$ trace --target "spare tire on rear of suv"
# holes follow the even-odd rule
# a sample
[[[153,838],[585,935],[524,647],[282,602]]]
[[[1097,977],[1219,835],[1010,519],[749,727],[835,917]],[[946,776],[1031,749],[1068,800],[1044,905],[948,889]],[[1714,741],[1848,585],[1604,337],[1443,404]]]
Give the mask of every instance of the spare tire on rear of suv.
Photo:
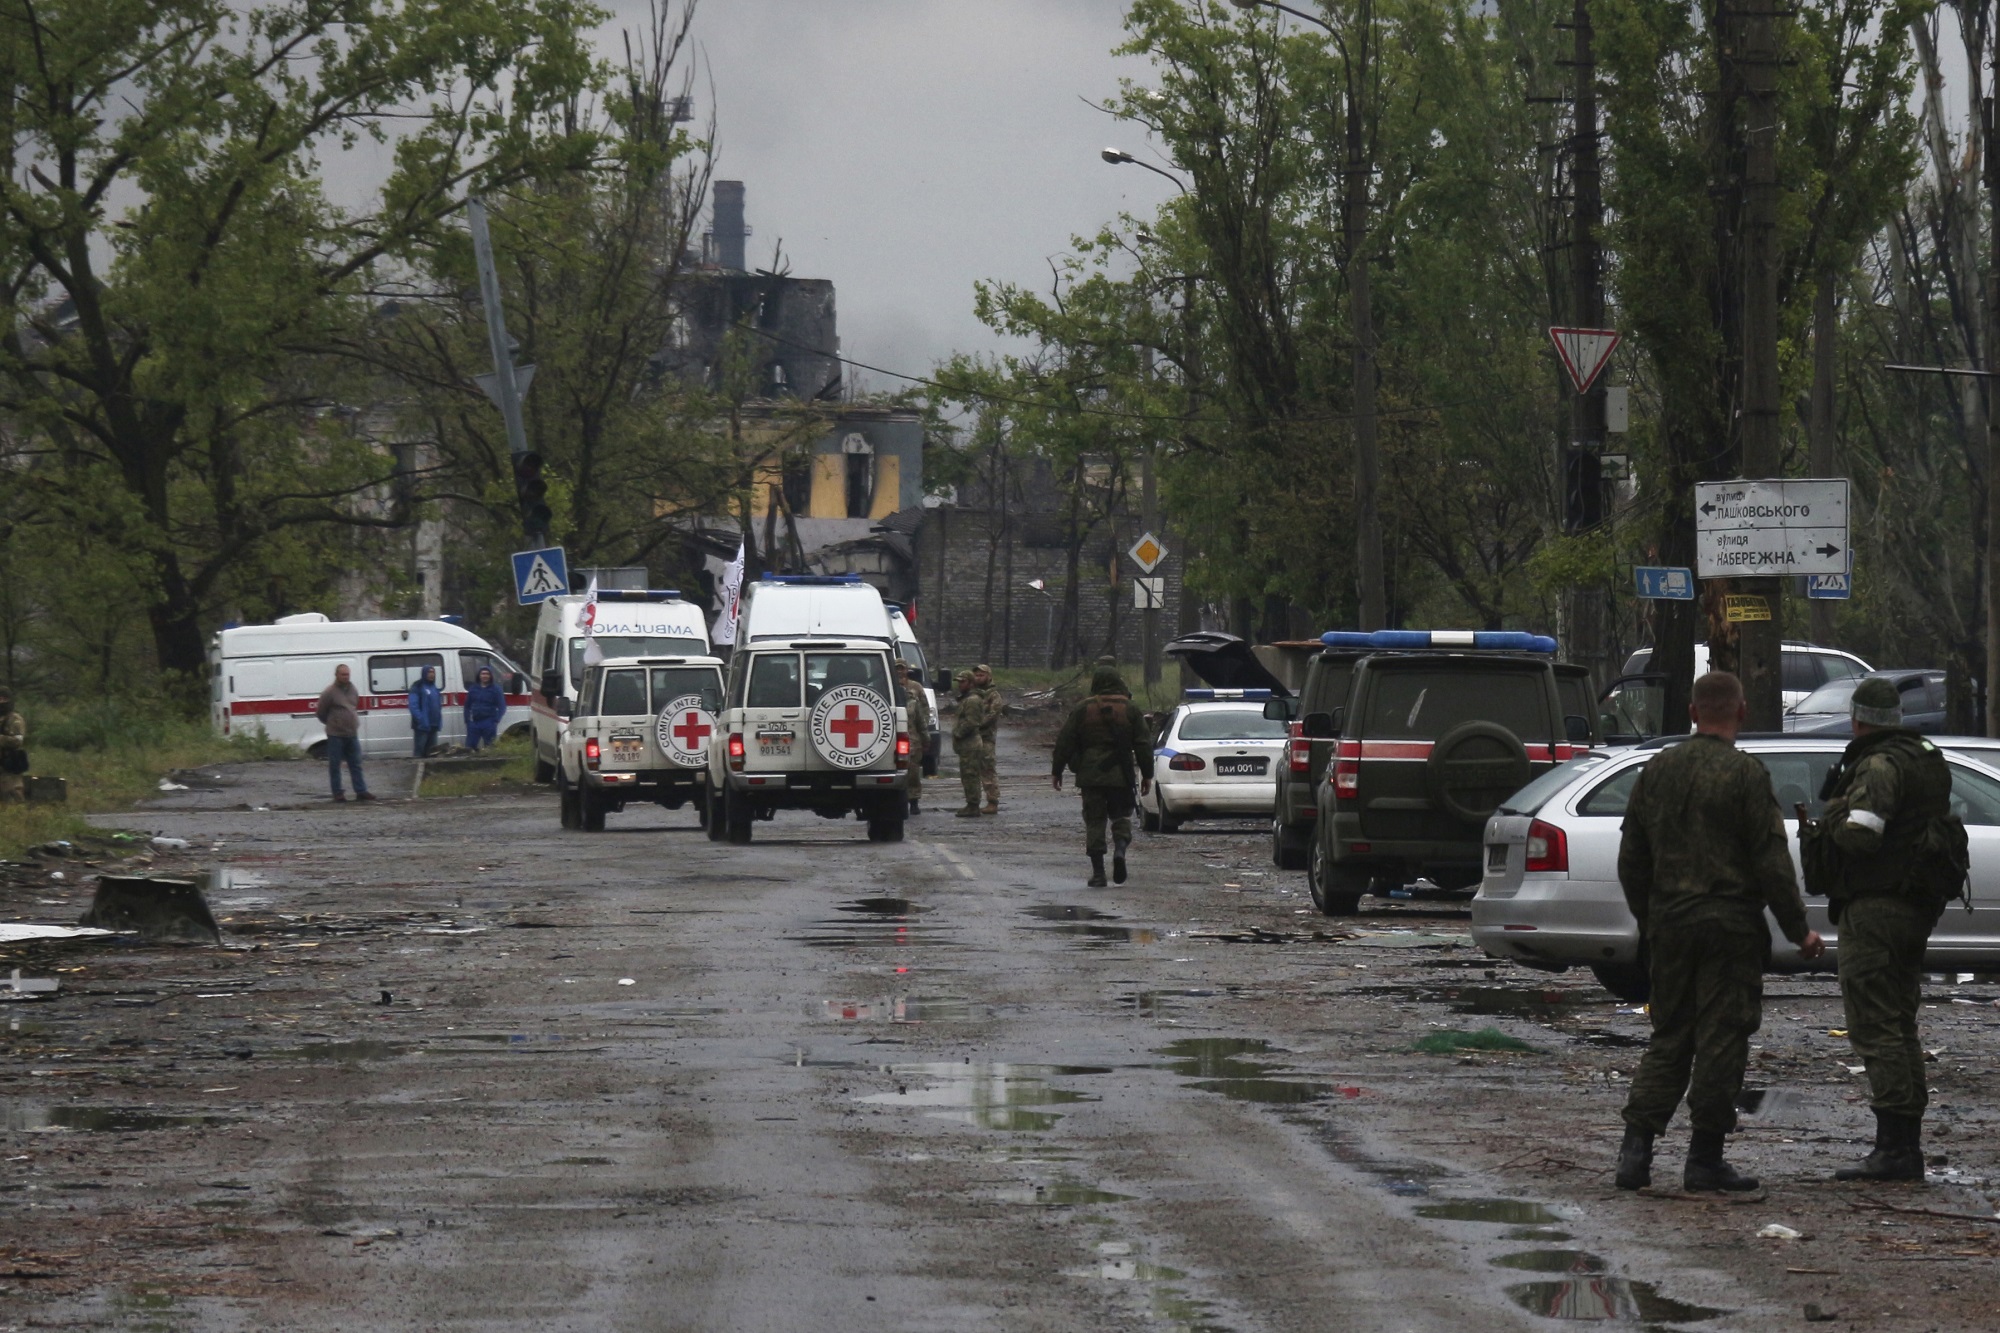
[[[1426,790],[1435,807],[1466,824],[1483,824],[1502,800],[1527,783],[1533,775],[1524,743],[1507,727],[1487,721],[1468,721],[1447,731],[1433,746],[1425,767]]]

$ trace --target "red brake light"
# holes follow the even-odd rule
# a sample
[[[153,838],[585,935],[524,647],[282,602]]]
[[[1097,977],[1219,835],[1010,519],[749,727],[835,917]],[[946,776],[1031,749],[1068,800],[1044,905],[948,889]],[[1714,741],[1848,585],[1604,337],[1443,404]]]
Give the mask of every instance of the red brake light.
[[[896,761],[898,767],[907,767],[911,752],[911,745],[909,737],[906,733],[898,733],[895,746]]]
[[[1334,776],[1335,793],[1338,799],[1353,799],[1358,796],[1360,770],[1359,759],[1341,758],[1336,761]]]
[[[1294,720],[1289,725],[1287,748],[1289,771],[1295,774],[1309,774],[1311,747],[1311,741],[1302,735],[1302,721]]]
[[[1168,766],[1171,770],[1180,771],[1199,771],[1207,768],[1206,761],[1199,756],[1191,754],[1177,754],[1170,759]]]
[[[1538,819],[1531,823],[1527,836],[1525,869],[1530,872],[1549,872],[1568,873],[1568,865],[1566,835],[1560,828]]]
[[[732,769],[741,770],[744,764],[746,752],[745,742],[741,733],[731,733],[727,740],[727,756]]]
[[[593,737],[586,740],[584,748],[584,758],[587,766],[595,768],[599,765],[601,758],[601,745],[597,738]]]

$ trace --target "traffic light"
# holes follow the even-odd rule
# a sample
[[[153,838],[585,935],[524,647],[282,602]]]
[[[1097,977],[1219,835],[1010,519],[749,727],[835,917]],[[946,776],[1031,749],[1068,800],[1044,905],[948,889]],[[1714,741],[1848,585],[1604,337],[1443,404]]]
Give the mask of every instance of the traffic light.
[[[552,521],[552,511],[546,500],[548,487],[543,471],[543,460],[538,453],[530,451],[517,456],[514,460],[515,485],[524,528],[529,537],[546,536]]]
[[[1571,445],[1564,452],[1564,531],[1573,533],[1586,530],[1599,524],[1603,518],[1602,458],[1595,451]]]

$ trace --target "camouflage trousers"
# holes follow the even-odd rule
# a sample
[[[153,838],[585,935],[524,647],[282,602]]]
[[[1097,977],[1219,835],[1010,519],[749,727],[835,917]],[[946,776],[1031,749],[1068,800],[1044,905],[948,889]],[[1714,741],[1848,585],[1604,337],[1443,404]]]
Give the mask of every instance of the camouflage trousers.
[[[0,774],[0,803],[9,802],[25,801],[25,785],[24,776],[19,774]]]
[[[1929,904],[1896,897],[1866,897],[1844,904],[1839,918],[1838,972],[1850,1045],[1864,1061],[1874,1109],[1921,1118],[1928,1103],[1925,1060],[1917,1029],[1925,947],[1941,912]]]
[[[957,758],[967,809],[980,807],[982,794],[986,804],[998,805],[999,790],[994,749],[981,738],[964,741],[954,741],[954,751]]]
[[[1661,926],[1649,932],[1652,1036],[1634,1078],[1622,1117],[1627,1125],[1655,1135],[1664,1133],[1685,1093],[1693,1130],[1728,1133],[1736,1127],[1736,1105],[1745,1074],[1750,1038],[1761,1026],[1762,983],[1769,939],[1761,916],[1745,913],[1741,922],[1708,920]]]
[[[1133,832],[1131,818],[1134,808],[1133,794],[1129,787],[1104,787],[1089,786],[1080,788],[1086,837],[1086,853],[1099,856],[1107,851],[1106,826],[1108,821],[1113,840],[1122,846],[1132,842]]]

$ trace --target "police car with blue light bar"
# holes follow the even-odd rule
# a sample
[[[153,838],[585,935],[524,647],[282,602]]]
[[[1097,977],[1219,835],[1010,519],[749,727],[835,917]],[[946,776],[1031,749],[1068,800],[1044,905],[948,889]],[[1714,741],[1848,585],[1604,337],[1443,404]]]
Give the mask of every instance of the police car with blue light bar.
[[[1153,762],[1151,791],[1140,799],[1142,826],[1150,832],[1174,833],[1188,819],[1229,818],[1269,819],[1273,806],[1277,768],[1282,760],[1287,724],[1265,716],[1265,703],[1273,696],[1270,689],[1190,689],[1160,728]]]

